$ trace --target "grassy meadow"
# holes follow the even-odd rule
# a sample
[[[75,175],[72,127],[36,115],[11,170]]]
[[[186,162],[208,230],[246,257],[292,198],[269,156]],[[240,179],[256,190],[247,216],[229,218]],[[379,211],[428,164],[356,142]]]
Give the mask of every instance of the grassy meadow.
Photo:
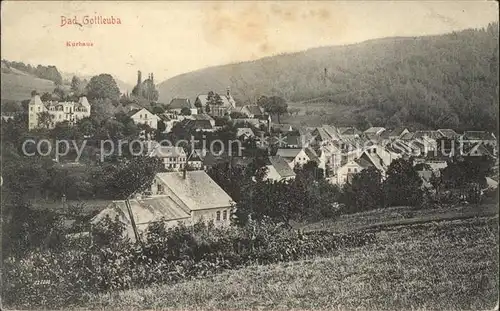
[[[317,257],[300,261],[261,266],[252,266],[238,270],[227,271],[207,278],[196,279],[172,285],[155,286],[146,288],[101,294],[91,298],[91,309],[133,310],[138,309],[229,310],[241,309],[276,310],[306,309],[327,310],[492,310],[497,302],[498,284],[498,215],[451,220],[375,228],[377,242],[362,247],[340,250],[326,257]]]

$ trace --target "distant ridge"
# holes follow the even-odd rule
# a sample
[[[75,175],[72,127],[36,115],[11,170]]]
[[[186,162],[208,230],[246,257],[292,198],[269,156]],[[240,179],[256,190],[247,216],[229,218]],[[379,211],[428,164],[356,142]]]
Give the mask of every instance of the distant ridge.
[[[322,99],[325,106],[337,105],[357,107],[357,115],[344,116],[353,120],[366,117],[368,122],[383,125],[390,121],[396,124],[400,122],[414,122],[429,127],[444,126],[463,129],[480,128],[495,130],[498,116],[496,105],[498,101],[498,22],[483,29],[470,29],[447,34],[417,37],[400,37],[376,39],[355,44],[313,48],[305,51],[267,57],[253,61],[211,67],[179,75],[162,82],[158,86],[161,102],[168,103],[173,98],[188,98],[193,101],[197,95],[211,91],[222,93],[229,86],[238,104],[254,103],[260,95],[278,95],[293,103],[309,102],[313,99]]]

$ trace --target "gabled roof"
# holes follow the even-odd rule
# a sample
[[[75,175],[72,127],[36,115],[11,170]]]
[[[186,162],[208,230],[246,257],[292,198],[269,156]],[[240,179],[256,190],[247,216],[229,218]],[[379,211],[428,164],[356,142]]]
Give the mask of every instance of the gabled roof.
[[[439,129],[437,130],[443,137],[447,138],[452,139],[459,138],[457,137],[461,136],[452,129]]]
[[[364,158],[366,160],[374,166],[380,171],[382,172],[386,169],[385,165],[383,161],[376,153],[372,153],[364,152],[360,158]]]
[[[229,195],[213,180],[210,177],[205,171],[185,171],[187,172],[178,172],[159,173],[154,177],[158,179],[167,187],[191,210],[200,210],[224,207],[230,207],[233,201]],[[185,178],[183,178],[183,173],[185,173]]]
[[[149,113],[153,115],[153,116],[157,116],[155,115],[147,109],[145,108],[139,108],[141,109],[136,109],[130,110],[127,114],[127,116],[131,117],[140,112],[144,111]]]
[[[401,136],[400,139],[406,141],[412,140],[414,137],[414,133],[410,132],[408,133],[407,133]]]
[[[384,127],[370,127],[370,128],[364,131],[364,133],[371,134],[375,134],[379,133],[386,130],[385,129]]]
[[[435,140],[443,137],[443,135],[438,131],[430,130],[426,130],[424,131],[415,131],[413,136],[412,139],[421,138],[425,136]]]
[[[304,149],[301,148],[291,148],[287,149],[278,149],[276,155],[280,156],[284,158],[293,159]]]
[[[496,140],[494,134],[486,132],[487,131],[465,131],[463,137],[464,135],[464,139],[469,140]]]
[[[167,221],[178,220],[190,218],[190,214],[185,211],[168,196],[156,196],[147,198],[129,200],[134,220],[137,225],[146,224],[158,221],[163,218]],[[125,200],[119,200],[114,202],[92,219],[92,223],[97,223],[108,215],[113,221],[117,215],[119,220],[126,224],[131,224],[130,217],[126,205]]]
[[[319,158],[315,151],[312,149],[308,147],[309,148],[304,148],[304,150],[306,154],[309,158],[311,161],[315,161],[315,162],[319,163]]]
[[[167,122],[172,120],[171,118],[166,115],[162,114],[158,114],[160,115],[157,115],[161,120]]]
[[[361,133],[357,128],[353,127],[338,127],[337,129],[339,133],[339,134],[346,135],[360,135]]]
[[[405,127],[401,127],[390,130],[387,130],[382,133],[381,136],[384,138],[396,137],[400,137],[401,135],[406,129]]]
[[[238,111],[243,113],[247,113],[247,112],[254,115],[263,115],[264,113],[264,111],[260,106],[256,105],[248,105],[241,107]]]
[[[169,106],[170,109],[178,109],[187,108],[192,109],[190,108],[195,108],[191,103],[189,99],[181,98],[173,98],[170,103]]]
[[[162,158],[169,157],[185,157],[186,155],[183,148],[182,147],[168,146],[158,146],[150,153],[150,157],[151,156]]]
[[[356,162],[359,166],[363,168],[367,168],[373,166],[369,161],[363,158],[360,158],[353,161]]]
[[[207,114],[203,114],[205,113],[201,114],[190,115],[189,118],[195,120],[205,120],[214,121],[214,119],[210,116]]]
[[[322,128],[319,127],[313,131],[317,140],[320,141],[326,141],[330,140],[330,137],[326,131]]]
[[[210,120],[197,120],[185,119],[183,125],[183,127],[187,130],[209,130],[214,129]]]
[[[255,136],[252,130],[253,129],[247,128],[238,128],[237,130],[236,137],[240,137],[244,135],[248,137],[252,137]]]
[[[283,178],[295,176],[295,172],[293,170],[286,161],[281,156],[275,155],[277,156],[272,156],[268,157],[269,163],[271,165],[272,165],[279,175]]]

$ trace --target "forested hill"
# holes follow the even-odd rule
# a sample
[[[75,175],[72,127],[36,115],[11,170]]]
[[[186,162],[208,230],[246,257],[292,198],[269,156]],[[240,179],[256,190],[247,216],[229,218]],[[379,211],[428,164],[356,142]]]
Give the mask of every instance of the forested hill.
[[[291,102],[300,102],[315,99],[334,105],[347,105],[357,107],[350,119],[367,118],[370,123],[416,123],[431,127],[448,127],[460,129],[483,129],[496,130],[498,115],[498,22],[483,29],[474,29],[434,36],[376,39],[353,45],[317,48],[298,53],[279,55],[248,62],[208,68],[180,75],[165,81],[159,85],[160,100],[167,103],[174,97],[195,98],[197,94],[211,90],[223,92],[229,85],[239,103],[255,101],[259,95],[279,95]]]

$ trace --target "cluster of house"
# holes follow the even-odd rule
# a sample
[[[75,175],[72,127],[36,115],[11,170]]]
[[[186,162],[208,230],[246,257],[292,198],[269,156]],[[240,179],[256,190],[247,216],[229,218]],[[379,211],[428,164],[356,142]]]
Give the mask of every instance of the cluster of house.
[[[165,126],[163,133],[169,133],[176,123],[181,123],[183,128],[187,131],[212,132],[220,128],[223,124],[218,124],[220,118],[229,115],[233,112],[239,112],[240,118],[235,122],[245,122],[251,124],[266,124],[268,116],[264,112],[262,108],[256,105],[248,105],[241,107],[236,107],[236,104],[228,88],[225,95],[218,95],[220,99],[217,103],[210,100],[210,94],[199,94],[193,104],[188,98],[176,98],[172,99],[168,106],[168,110],[161,114],[155,114],[145,108],[133,108],[128,112],[128,116],[137,124],[146,124],[153,129],[157,129],[161,121]]]
[[[65,101],[51,100],[43,102],[38,94],[33,94],[28,105],[28,129],[31,130],[41,126],[49,128],[54,128],[57,123],[65,121],[69,122],[69,124],[73,124],[78,120],[90,116],[91,110],[91,106],[85,96],[81,96],[77,102],[73,101]],[[46,113],[47,117],[43,120],[42,113]]]
[[[435,151],[440,149],[440,142],[450,142],[458,139],[469,145],[480,144],[476,152],[496,158],[496,153],[490,151],[497,147],[497,140],[493,134],[480,131],[472,131],[459,134],[450,129],[411,132],[404,128],[391,130],[375,127],[362,132],[352,127],[337,127],[325,125],[319,127],[291,129],[281,147],[277,149],[276,154],[267,158],[265,179],[280,181],[296,178],[294,169],[311,161],[315,162],[328,173],[326,178],[332,183],[341,185],[347,182],[356,174],[369,167],[375,167],[384,176],[391,162],[398,158],[414,156],[416,151],[421,152],[420,156],[415,157],[415,164],[424,163],[428,165],[428,169],[422,169],[419,173],[424,180],[424,186],[429,185],[429,179],[433,172],[437,173],[447,165],[447,158],[452,154],[436,155]],[[109,215],[113,220],[117,217],[127,225],[127,233],[131,239],[135,238],[134,226],[139,234],[145,230],[149,224],[162,221],[167,227],[176,226],[179,222],[189,225],[201,220],[213,221],[217,225],[229,225],[233,203],[231,198],[204,170],[219,163],[231,163],[231,165],[246,165],[253,159],[249,157],[235,156],[228,154],[215,154],[199,148],[187,154],[182,147],[162,146],[150,141],[150,156],[162,158],[164,165],[170,172],[158,173],[154,178],[151,188],[130,200],[120,200],[109,203],[91,222],[97,223]],[[281,130],[290,128],[281,125]],[[186,165],[191,166],[189,171]]]

